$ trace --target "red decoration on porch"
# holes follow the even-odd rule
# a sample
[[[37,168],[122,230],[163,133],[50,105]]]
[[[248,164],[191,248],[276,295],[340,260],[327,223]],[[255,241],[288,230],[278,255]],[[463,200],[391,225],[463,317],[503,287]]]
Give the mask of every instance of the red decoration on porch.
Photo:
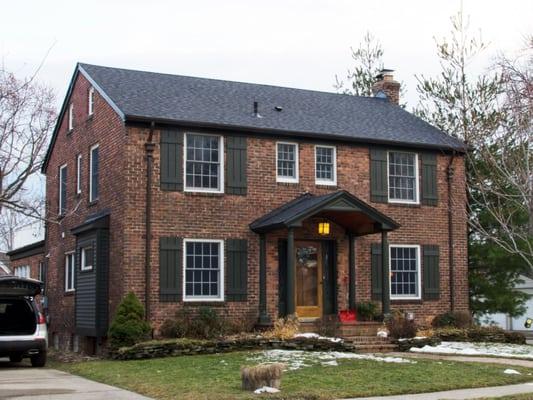
[[[339,313],[339,319],[341,322],[345,322],[356,321],[356,311],[354,310],[341,310]]]

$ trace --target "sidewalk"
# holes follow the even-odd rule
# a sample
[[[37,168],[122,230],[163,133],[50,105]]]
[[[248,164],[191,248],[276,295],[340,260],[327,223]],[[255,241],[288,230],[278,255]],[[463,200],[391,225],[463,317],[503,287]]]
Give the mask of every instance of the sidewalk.
[[[511,395],[531,393],[533,399],[533,382],[521,384],[502,386],[470,389],[466,389],[427,393],[414,394],[408,395],[408,394],[389,396],[346,399],[344,400],[451,400],[474,399],[487,397],[490,398]]]

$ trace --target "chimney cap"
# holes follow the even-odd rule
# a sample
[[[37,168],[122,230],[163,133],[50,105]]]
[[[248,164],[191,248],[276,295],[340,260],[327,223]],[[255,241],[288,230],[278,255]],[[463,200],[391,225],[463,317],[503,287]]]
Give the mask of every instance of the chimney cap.
[[[381,80],[383,80],[385,76],[393,78],[393,72],[396,71],[392,69],[382,68],[378,75],[376,75],[376,79]]]

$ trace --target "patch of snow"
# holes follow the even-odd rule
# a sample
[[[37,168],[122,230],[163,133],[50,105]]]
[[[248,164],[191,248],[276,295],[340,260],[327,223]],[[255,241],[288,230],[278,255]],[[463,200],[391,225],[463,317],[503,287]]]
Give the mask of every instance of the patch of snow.
[[[522,375],[521,374],[520,372],[513,369],[505,369],[503,372],[503,373],[508,374]]]
[[[498,343],[482,343],[460,342],[442,342],[440,345],[432,346],[427,345],[421,348],[411,347],[410,352],[427,353],[432,353],[481,356],[494,356],[508,358],[520,358],[533,359],[533,346],[529,345],[506,344]]]
[[[377,336],[381,338],[387,338],[388,336],[388,332],[383,330],[377,332]]]
[[[280,390],[276,388],[273,388],[268,386],[264,386],[260,388],[259,388],[254,391],[254,394],[269,393],[276,393],[280,392]]]
[[[299,333],[294,335],[294,338],[311,338],[321,340],[327,340],[336,343],[341,342],[344,340],[341,338],[331,337],[321,336],[316,333]]]
[[[267,350],[255,354],[246,360],[259,363],[282,363],[286,364],[288,370],[297,370],[301,368],[308,367],[315,365],[333,366],[338,365],[337,360],[342,359],[364,360],[391,363],[410,363],[415,364],[415,361],[399,357],[381,356],[375,356],[371,354],[360,354],[344,352],[318,352],[295,350]]]
[[[401,338],[397,340],[399,341],[416,340],[420,340],[428,338],[425,336],[416,336],[418,337],[410,338]]]

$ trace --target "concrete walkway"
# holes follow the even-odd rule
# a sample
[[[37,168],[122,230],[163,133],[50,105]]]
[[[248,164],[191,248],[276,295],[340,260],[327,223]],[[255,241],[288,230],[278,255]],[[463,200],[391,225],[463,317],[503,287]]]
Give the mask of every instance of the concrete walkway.
[[[475,356],[446,355],[440,354],[417,353],[403,352],[394,352],[392,353],[387,353],[387,355],[406,358],[419,358],[435,360],[441,360],[465,362],[474,362],[509,365],[522,367],[533,368],[533,361],[529,360],[510,358],[491,357]]]
[[[45,400],[75,400],[124,400],[150,400],[148,398],[132,392],[115,387],[99,383],[60,371],[46,368],[32,368],[22,363],[10,363],[0,358],[0,400]]]
[[[465,399],[490,398],[512,395],[532,393],[532,399],[533,397],[533,382],[521,384],[502,386],[471,389],[466,389],[417,394],[405,395],[407,394],[401,395],[347,399],[345,400],[461,400]]]

